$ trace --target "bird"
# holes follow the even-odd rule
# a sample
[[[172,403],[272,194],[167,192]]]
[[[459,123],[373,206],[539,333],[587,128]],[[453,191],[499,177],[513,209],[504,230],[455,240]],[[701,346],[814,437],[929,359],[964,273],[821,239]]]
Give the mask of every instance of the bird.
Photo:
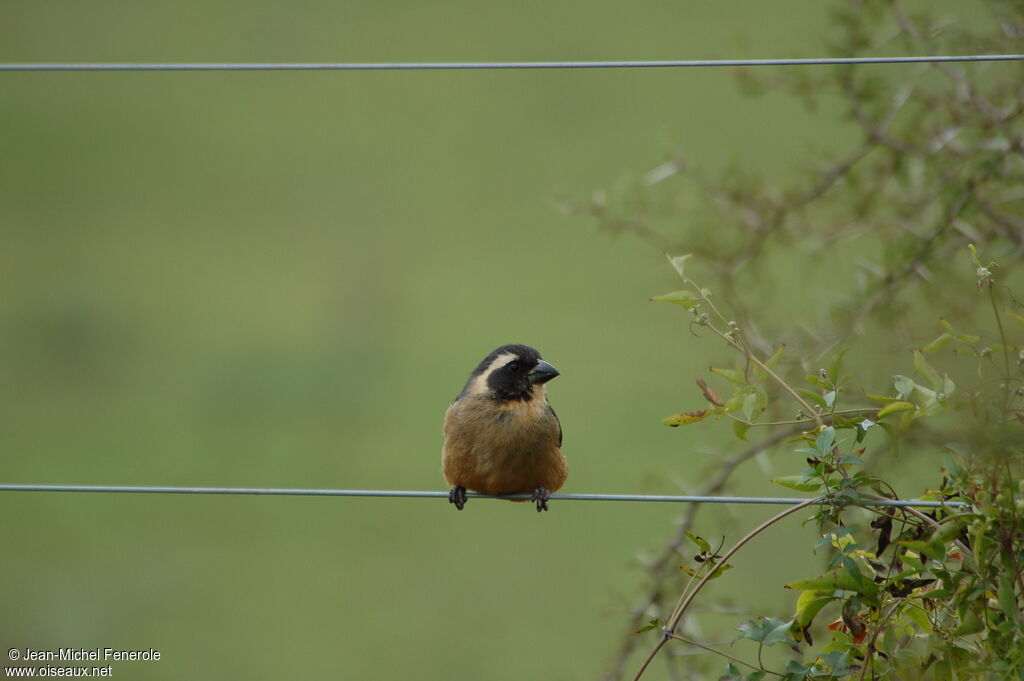
[[[508,344],[497,348],[485,357],[471,373],[464,387],[445,413],[441,471],[450,487],[449,502],[462,511],[467,499],[467,489],[488,495],[529,494],[538,512],[548,510],[549,496],[563,485],[568,475],[568,463],[561,450],[562,432],[560,421],[548,401],[545,384],[559,375],[558,369],[541,358],[537,349],[521,344]]]

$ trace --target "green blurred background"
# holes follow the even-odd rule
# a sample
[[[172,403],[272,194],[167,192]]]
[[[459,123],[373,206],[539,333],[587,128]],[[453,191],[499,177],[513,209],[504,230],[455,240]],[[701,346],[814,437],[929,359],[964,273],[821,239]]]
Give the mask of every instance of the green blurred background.
[[[563,215],[558,203],[648,169],[681,149],[692,164],[713,171],[731,163],[775,173],[793,172],[809,147],[829,147],[850,133],[825,110],[815,119],[782,95],[744,98],[728,70],[298,73],[0,73],[0,352],[0,482],[21,483],[445,489],[439,470],[442,414],[478,360],[502,342],[534,344],[562,373],[549,392],[563,423],[571,473],[566,492],[669,493],[697,490],[713,458],[738,448],[725,427],[675,431],[659,425],[665,414],[693,405],[692,375],[723,356],[716,345],[691,339],[684,314],[647,303],[648,296],[678,287],[661,253],[634,239],[601,237],[588,219]],[[644,580],[641,557],[671,534],[680,510],[664,504],[557,503],[542,517],[524,505],[478,501],[459,514],[443,501],[0,493],[0,646],[157,648],[161,661],[116,663],[113,676],[124,679],[247,678],[594,679],[613,657]],[[815,56],[822,51],[827,5],[809,1],[784,3],[523,3],[41,2],[0,4],[0,61],[431,61]],[[716,593],[742,603],[743,612],[786,615],[793,598],[778,586],[802,570],[776,561],[788,537],[808,545],[796,519],[737,566]],[[708,509],[730,537],[757,524],[765,509]],[[736,493],[778,494],[757,471]]]

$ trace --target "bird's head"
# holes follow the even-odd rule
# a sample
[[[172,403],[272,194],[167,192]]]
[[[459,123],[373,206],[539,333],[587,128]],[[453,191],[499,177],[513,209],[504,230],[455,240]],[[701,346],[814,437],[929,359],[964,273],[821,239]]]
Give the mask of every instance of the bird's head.
[[[539,391],[534,389],[559,375],[555,367],[543,360],[537,350],[525,345],[511,344],[499,347],[483,359],[471,375],[463,392],[500,401],[527,401],[532,399],[538,394],[543,394],[543,387]]]

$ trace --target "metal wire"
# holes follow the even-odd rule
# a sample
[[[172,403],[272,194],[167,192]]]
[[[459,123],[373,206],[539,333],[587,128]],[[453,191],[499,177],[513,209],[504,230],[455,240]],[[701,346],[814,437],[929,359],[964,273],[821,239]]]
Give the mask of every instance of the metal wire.
[[[155,486],[65,485],[32,484],[0,484],[0,492],[65,492],[233,495],[306,496],[408,498],[448,498],[448,493],[443,491],[325,489]],[[552,494],[549,499],[561,501],[612,501],[635,502],[703,503],[794,505],[808,501],[801,498],[724,496],[601,494]],[[949,502],[926,500],[866,500],[859,501],[857,505],[930,508],[967,506],[966,502]],[[531,494],[503,495],[499,496],[469,493],[467,498],[530,500]],[[822,499],[821,504],[830,502]]]
[[[993,55],[931,55],[896,57],[811,58],[693,60],[605,61],[537,61],[515,62],[398,62],[376,63],[1,63],[0,71],[294,71],[470,70],[667,68],[830,65],[1017,61],[1024,60],[1024,54],[997,54]]]

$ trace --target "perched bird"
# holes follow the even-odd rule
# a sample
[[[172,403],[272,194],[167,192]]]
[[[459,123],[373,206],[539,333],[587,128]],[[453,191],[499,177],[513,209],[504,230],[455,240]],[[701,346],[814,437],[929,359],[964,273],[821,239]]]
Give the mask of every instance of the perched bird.
[[[546,510],[549,494],[558,490],[567,478],[568,464],[560,449],[562,438],[560,422],[547,400],[545,384],[560,374],[555,367],[543,360],[537,350],[529,346],[512,344],[499,347],[484,358],[471,374],[463,389],[445,414],[442,466],[444,476],[451,487],[448,500],[461,510],[466,502],[466,489],[492,495],[530,493],[538,511]]]

